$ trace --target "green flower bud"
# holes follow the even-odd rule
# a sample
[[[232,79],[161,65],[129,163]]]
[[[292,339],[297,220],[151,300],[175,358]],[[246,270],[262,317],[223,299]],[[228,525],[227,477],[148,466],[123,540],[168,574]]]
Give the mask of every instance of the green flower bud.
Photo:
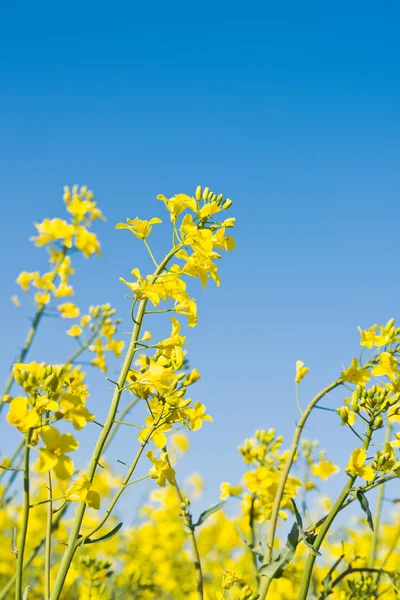
[[[222,206],[222,209],[225,210],[229,208],[232,204],[232,200],[228,199],[226,199]]]

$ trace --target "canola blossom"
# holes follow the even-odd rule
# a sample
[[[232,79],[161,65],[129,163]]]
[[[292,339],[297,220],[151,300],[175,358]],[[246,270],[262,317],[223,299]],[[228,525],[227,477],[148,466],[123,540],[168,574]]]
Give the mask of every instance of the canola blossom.
[[[190,439],[200,428],[213,426],[212,408],[196,397],[196,383],[202,376],[191,364],[186,345],[193,327],[200,326],[204,318],[193,294],[195,278],[203,288],[222,285],[217,263],[235,247],[230,199],[199,186],[192,194],[158,195],[155,210],[162,208],[165,214],[145,219],[130,216],[115,225],[119,235],[128,235],[131,244],[143,244],[154,268],[147,274],[142,265],[131,265],[130,272],[115,273],[116,283],[129,304],[122,319],[109,303],[80,307],[74,300],[75,254],[91,260],[101,257],[101,245],[94,230],[97,219],[104,219],[91,190],[77,186],[63,188],[66,218],[47,218],[35,224],[36,234],[31,238],[37,248],[47,250],[47,267],[20,273],[15,280],[21,292],[10,299],[17,309],[28,295],[36,309],[19,355],[12,367],[1,398],[1,427],[12,430],[16,448],[1,448],[0,477],[0,600],[116,599],[161,600],[326,600],[367,600],[400,597],[400,514],[387,514],[384,501],[390,484],[400,476],[400,430],[395,431],[400,418],[400,330],[392,318],[385,324],[359,329],[362,352],[347,366],[332,369],[332,381],[306,403],[303,385],[314,377],[314,367],[299,360],[295,363],[294,392],[300,413],[291,440],[285,440],[268,421],[237,446],[243,463],[243,476],[229,482],[221,472],[220,499],[199,515],[191,504],[203,494],[203,477],[197,473],[181,481],[178,460],[190,449]],[[348,428],[355,442],[346,464],[337,464],[317,440],[307,440],[308,420],[317,408],[324,408],[332,426]],[[66,337],[56,342],[61,349],[73,343],[76,349],[59,364],[45,364],[34,346],[43,320],[58,317]],[[110,460],[109,446],[127,427],[132,429],[130,462]],[[108,382],[101,405],[107,409],[98,420],[99,400],[92,398],[88,381],[92,369]],[[162,258],[156,258],[150,241],[163,227],[169,227],[171,243]],[[133,488],[142,499],[137,516],[121,510],[120,498]],[[164,321],[168,334],[163,340],[152,332],[156,318]],[[356,526],[337,525],[339,514],[357,514]],[[93,440],[89,455],[83,451],[86,430]],[[326,481],[334,478],[333,497],[326,496]],[[143,497],[142,480],[147,480],[150,492]]]

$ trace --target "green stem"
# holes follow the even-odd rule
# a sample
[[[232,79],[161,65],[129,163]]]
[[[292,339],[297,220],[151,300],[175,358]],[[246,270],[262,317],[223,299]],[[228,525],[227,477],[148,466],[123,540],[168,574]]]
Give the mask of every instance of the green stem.
[[[199,552],[193,524],[192,516],[189,510],[186,507],[183,511],[183,514],[188,531],[193,557],[196,577],[196,591],[198,600],[204,600],[203,581],[203,577],[200,554]],[[175,486],[181,505],[185,503],[185,499],[175,477]]]
[[[298,446],[303,429],[313,409],[324,396],[337,387],[342,384],[342,379],[339,378],[325,388],[314,397],[303,412],[295,430],[291,446],[285,464],[281,473],[280,479],[274,501],[266,544],[266,551],[265,562],[268,564],[272,562],[272,557],[278,519],[278,515],[285,487],[295,456],[297,452]],[[268,591],[272,581],[270,577],[262,577],[259,589],[259,600],[265,600]]]
[[[382,508],[383,503],[384,491],[385,486],[381,485],[379,489],[375,513],[374,518],[374,531],[371,544],[368,566],[372,568],[376,560],[379,542],[379,538],[381,518]],[[390,442],[392,425],[390,420],[388,420],[387,425],[385,436],[385,444]]]
[[[51,546],[52,524],[53,508],[52,487],[51,470],[48,473],[48,485],[49,501],[47,509],[46,533],[45,552],[45,600],[47,600],[50,598],[51,588]]]
[[[135,354],[137,349],[137,342],[139,338],[143,318],[147,303],[147,297],[140,301],[130,342],[113,395],[107,417],[95,446],[89,466],[88,473],[90,481],[93,481],[96,469],[108,437],[112,429],[117,413],[121,395]],[[50,600],[59,600],[69,568],[73,559],[80,530],[86,507],[85,503],[81,502],[77,508],[73,522],[67,546],[63,556],[50,598]],[[155,271],[149,283],[153,284],[171,259],[181,246],[175,246],[166,256]]]
[[[12,466],[16,458],[17,458],[24,447],[25,443],[25,442],[22,438],[22,440],[14,452],[10,459],[9,464],[9,468],[12,468]],[[0,482],[6,473],[6,470],[2,470],[0,473]],[[4,494],[5,493],[1,494],[4,495]]]
[[[16,579],[15,600],[22,600],[22,588],[23,584],[22,580],[24,561],[24,555],[28,528],[30,507],[30,474],[29,470],[30,462],[29,463],[30,455],[30,443],[32,430],[30,428],[26,434],[24,464],[24,490],[23,511],[21,531],[19,542],[18,550],[16,574]]]
[[[349,479],[320,529],[316,538],[313,543],[314,548],[318,551],[320,548],[333,522],[346,500],[349,493],[358,475],[352,475]],[[316,558],[314,554],[309,553],[303,573],[298,600],[306,600],[307,598],[314,565]],[[364,449],[367,450],[371,441],[372,433],[372,429],[370,426],[367,431],[364,443]]]

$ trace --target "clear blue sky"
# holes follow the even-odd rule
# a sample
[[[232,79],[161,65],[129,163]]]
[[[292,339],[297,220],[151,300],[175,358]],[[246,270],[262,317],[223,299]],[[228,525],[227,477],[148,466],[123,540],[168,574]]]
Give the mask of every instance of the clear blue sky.
[[[162,207],[154,198],[159,193],[192,192],[199,183],[233,198],[238,249],[223,260],[221,288],[197,293],[201,321],[189,337],[191,362],[204,374],[194,396],[206,404],[215,422],[192,436],[192,452],[182,465],[182,472],[201,471],[207,480],[206,502],[216,499],[221,480],[236,482],[243,468],[236,446],[257,428],[275,427],[288,437],[297,417],[293,379],[296,359],[303,359],[311,369],[301,391],[303,401],[333,379],[359,350],[357,325],[367,326],[399,316],[398,242],[400,163],[398,2],[325,2],[133,2],[3,3],[0,9],[0,155],[2,223],[1,372],[5,377],[11,357],[26,331],[29,306],[18,314],[8,299],[17,290],[13,280],[20,271],[40,266],[41,251],[29,251],[33,220],[62,214],[62,185],[89,184],[109,220],[98,227],[105,257],[83,264],[76,282],[78,304],[111,301],[128,324],[130,310],[117,277],[126,275],[144,256],[134,239],[113,227],[127,216],[154,217]],[[342,465],[353,440],[332,413],[320,412],[310,423],[309,438],[319,436],[332,455],[336,449]],[[55,322],[47,324],[30,357],[39,360],[62,360],[64,349],[49,339]],[[93,377],[91,405],[101,415],[110,396],[100,376]],[[124,443],[115,446],[113,457],[128,461],[133,451]],[[93,434],[85,429],[88,447]]]

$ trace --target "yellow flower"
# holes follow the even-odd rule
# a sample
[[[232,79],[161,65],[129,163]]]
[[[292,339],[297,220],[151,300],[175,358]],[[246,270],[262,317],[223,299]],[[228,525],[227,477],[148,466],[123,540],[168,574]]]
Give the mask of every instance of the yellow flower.
[[[36,246],[43,246],[58,240],[62,240],[65,246],[69,248],[72,246],[72,240],[75,230],[74,226],[59,218],[52,219],[45,219],[41,224],[34,224],[40,236],[31,238],[36,242]]]
[[[67,479],[72,476],[74,469],[74,464],[70,457],[64,455],[78,449],[79,444],[72,434],[61,434],[55,427],[49,426],[44,426],[40,431],[40,435],[46,447],[39,449],[39,459],[37,465],[38,472],[44,473],[53,469],[56,476],[60,479]]]
[[[396,472],[400,467],[400,463],[396,460],[395,456],[395,452],[393,448],[390,443],[385,443],[383,451],[378,450],[377,454],[374,458],[374,466],[376,471],[380,471],[385,473]]]
[[[24,271],[22,272],[21,272],[16,281],[24,291],[28,291],[30,286],[31,282],[34,281],[39,274],[38,272],[28,272]]]
[[[358,368],[358,360],[354,357],[350,366],[346,369],[342,371],[341,376],[343,381],[349,381],[349,382],[363,385],[368,382],[371,376],[369,372],[364,368]]]
[[[338,472],[339,468],[330,461],[322,461],[318,464],[312,464],[311,468],[313,475],[317,476],[324,480],[325,480],[332,475]]]
[[[195,402],[194,406],[193,408],[189,408],[185,410],[185,414],[189,419],[189,426],[191,430],[195,431],[201,428],[203,421],[212,422],[213,420],[210,415],[205,414],[206,407],[199,402]]]
[[[78,337],[81,335],[82,331],[81,327],[79,325],[75,324],[66,332],[69,335],[73,337]]]
[[[163,195],[161,194],[157,196],[157,199],[163,201],[169,212],[171,221],[175,222],[180,213],[188,208],[194,212],[198,211],[197,210],[197,203],[195,199],[185,194],[178,194],[175,196],[168,199]]]
[[[127,218],[127,224],[123,223],[119,223],[116,225],[116,229],[127,229],[133,233],[138,239],[146,239],[152,231],[152,225],[162,223],[161,219],[157,218],[153,218],[149,221],[140,219],[136,217],[135,219],[131,219]]]
[[[347,407],[349,406],[342,406],[337,409],[338,414],[341,418],[341,425],[344,425],[348,424],[352,426],[356,421],[356,414]]]
[[[73,483],[66,491],[65,495],[66,499],[72,502],[85,502],[88,506],[97,510],[100,508],[100,496],[98,492],[91,489],[92,485],[87,475],[82,475],[78,480]]]
[[[302,380],[309,371],[309,368],[304,366],[304,364],[302,361],[298,360],[296,363],[296,371],[295,382],[298,383]]]
[[[382,352],[379,357],[380,364],[372,368],[372,374],[376,376],[382,376],[386,375],[392,382],[394,382],[398,373],[398,365],[396,360],[391,353],[387,352]]]
[[[11,400],[7,417],[7,421],[22,432],[26,432],[29,428],[35,427],[39,424],[40,418],[35,408],[31,408],[28,399],[23,397],[16,397]]]
[[[220,212],[221,209],[216,202],[211,202],[206,204],[198,211],[197,216],[200,219],[207,218],[219,212]]]
[[[80,226],[76,229],[75,244],[76,248],[81,251],[86,258],[90,257],[92,254],[96,253],[100,256],[100,244],[95,233],[88,231],[84,226]]]
[[[80,396],[76,394],[67,392],[62,394],[59,399],[59,412],[67,422],[71,422],[75,429],[79,430],[85,427],[87,423],[94,420],[94,415],[86,408],[84,396]]]
[[[82,328],[86,327],[86,326],[91,320],[91,316],[89,315],[83,315],[80,320],[80,324]]]
[[[38,305],[42,306],[48,304],[50,301],[50,293],[47,291],[43,292],[37,292],[35,295],[35,301]]]
[[[361,337],[360,344],[370,349],[371,349],[376,342],[376,332],[375,327],[371,327],[367,330],[363,331],[359,325],[358,329],[360,333]]]
[[[221,493],[219,498],[224,499],[230,496],[239,496],[242,492],[243,489],[241,485],[236,486],[232,486],[228,483],[227,482],[223,482],[220,487]]]
[[[60,298],[73,295],[74,291],[72,286],[61,283],[54,291],[54,296],[58,298],[59,297]]]
[[[107,343],[105,347],[106,350],[112,351],[117,358],[119,358],[126,343],[122,340],[115,340],[111,338],[110,338]]]
[[[354,476],[361,476],[364,480],[369,481],[373,480],[375,475],[374,471],[371,466],[367,466],[364,464],[366,459],[366,450],[362,448],[357,448],[353,451],[348,463],[346,467],[346,471],[349,475]]]
[[[80,312],[79,308],[74,304],[72,303],[65,303],[63,304],[58,306],[57,308],[63,318],[75,318],[79,316]]]
[[[157,485],[161,487],[166,487],[167,480],[171,485],[175,485],[175,470],[172,468],[167,459],[167,453],[162,453],[159,460],[154,456],[153,451],[149,451],[146,455],[153,464],[149,471],[149,476],[156,480]]]

